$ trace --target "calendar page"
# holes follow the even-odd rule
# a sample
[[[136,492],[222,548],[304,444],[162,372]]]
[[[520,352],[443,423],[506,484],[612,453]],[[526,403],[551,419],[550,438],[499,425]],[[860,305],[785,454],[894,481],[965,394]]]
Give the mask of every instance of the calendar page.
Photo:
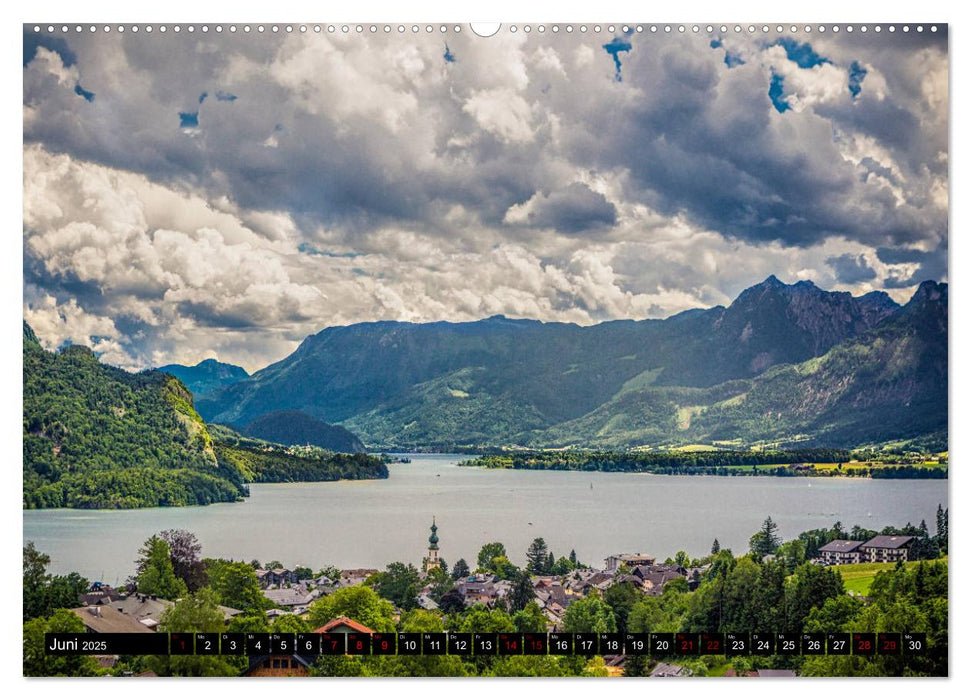
[[[948,421],[949,55],[946,23],[603,23],[30,23],[23,25],[23,672],[25,676],[839,677],[948,676]]]

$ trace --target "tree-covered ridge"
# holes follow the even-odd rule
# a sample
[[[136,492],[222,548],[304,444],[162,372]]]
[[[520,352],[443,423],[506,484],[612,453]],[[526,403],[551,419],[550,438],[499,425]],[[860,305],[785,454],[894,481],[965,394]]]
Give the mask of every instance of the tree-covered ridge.
[[[386,466],[376,457],[322,454],[305,457],[287,454],[282,446],[225,448],[220,459],[207,425],[194,409],[192,395],[176,377],[153,370],[134,374],[100,363],[89,348],[72,345],[54,354],[43,349],[29,326],[24,323],[23,380],[24,507],[125,508],[196,505],[235,501],[248,494],[246,482],[379,478],[387,475]]]
[[[347,479],[388,478],[387,464],[381,458],[363,453],[347,454],[348,453],[295,455],[279,450],[270,450],[216,443],[216,453],[221,463],[229,464],[238,469],[247,482],[264,483],[333,481]]]
[[[23,355],[24,421],[24,507],[118,508],[199,504],[236,500],[247,493],[238,473],[218,464],[207,427],[193,407],[192,395],[177,378],[153,371],[134,374],[99,363],[92,351],[84,346],[70,346],[57,353],[46,352],[25,323]]]
[[[301,411],[275,411],[263,414],[247,424],[241,431],[246,435],[286,445],[312,445],[337,452],[357,453],[365,451],[365,446],[356,435],[341,426],[330,425]]]

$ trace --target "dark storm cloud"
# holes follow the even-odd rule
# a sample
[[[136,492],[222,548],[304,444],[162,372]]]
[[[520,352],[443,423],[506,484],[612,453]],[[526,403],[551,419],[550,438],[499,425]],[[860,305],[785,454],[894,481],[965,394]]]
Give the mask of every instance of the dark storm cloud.
[[[829,257],[826,261],[833,269],[838,280],[843,283],[852,285],[857,283],[871,280],[876,277],[876,273],[867,263],[865,257],[862,255],[842,254],[844,255]]]
[[[553,228],[559,232],[571,235],[599,228],[613,226],[617,220],[617,208],[600,193],[592,191],[589,187],[581,183],[574,183],[549,195],[539,194],[531,200],[527,220],[528,225],[540,228]]]

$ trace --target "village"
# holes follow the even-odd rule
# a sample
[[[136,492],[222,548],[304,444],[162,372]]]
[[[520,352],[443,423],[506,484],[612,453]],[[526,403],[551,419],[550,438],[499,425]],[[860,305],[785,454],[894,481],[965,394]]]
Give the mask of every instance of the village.
[[[529,585],[525,595],[531,610],[542,615],[545,632],[578,631],[591,632],[604,630],[578,630],[567,623],[569,609],[578,601],[609,596],[609,590],[625,587],[639,597],[660,597],[672,583],[681,591],[695,591],[711,568],[712,561],[692,562],[683,557],[662,562],[644,553],[619,553],[607,557],[601,569],[580,564],[571,551],[572,570],[552,574],[552,556],[543,550],[542,539],[536,540],[528,555],[547,565],[530,567],[505,577],[482,566],[471,572],[463,559],[449,572],[441,555],[437,525],[433,522],[421,571],[413,569],[417,583],[412,601],[389,602],[396,622],[412,608],[445,618],[449,614],[474,609],[508,611],[524,608],[523,585]],[[375,568],[333,569],[308,576],[309,568],[253,567],[253,575],[266,602],[265,619],[270,627],[283,618],[309,620],[314,603],[349,588],[374,586],[383,573]],[[72,612],[82,620],[86,631],[98,633],[149,633],[157,631],[177,602],[130,587],[121,590],[96,581],[80,598]],[[819,547],[819,555],[809,563],[821,567],[870,562],[907,562],[914,536],[879,535],[866,541],[836,539]],[[262,654],[250,657],[242,675],[308,675],[314,658],[297,654]],[[320,634],[349,633],[370,634],[376,630],[343,614],[318,625],[301,628]],[[648,676],[679,676],[692,674],[691,668],[666,661],[655,663]],[[604,654],[604,667],[608,675],[624,675],[627,658],[623,653]],[[234,619],[246,614],[243,610],[220,605],[219,610],[227,629],[233,629]],[[764,669],[749,670],[748,675],[796,675],[787,669]],[[118,662],[118,656],[98,656],[99,666],[109,670]],[[763,559],[770,562],[775,555],[768,554]],[[506,559],[503,551],[494,561]]]

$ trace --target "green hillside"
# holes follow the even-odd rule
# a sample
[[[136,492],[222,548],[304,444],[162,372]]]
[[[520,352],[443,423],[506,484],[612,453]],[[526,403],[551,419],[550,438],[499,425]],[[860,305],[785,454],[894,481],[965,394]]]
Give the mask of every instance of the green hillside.
[[[24,507],[118,508],[200,504],[235,500],[247,494],[239,470],[219,464],[206,426],[193,407],[192,396],[178,379],[158,372],[131,373],[99,363],[89,348],[71,345],[57,354],[45,351],[25,323],[23,355],[24,367]]]
[[[192,394],[174,377],[154,370],[135,374],[101,364],[89,348],[72,345],[54,354],[43,349],[32,330],[24,323],[23,486],[24,508],[124,508],[196,505],[237,500],[248,494],[246,482],[335,480],[345,478],[384,478],[388,471],[379,458],[365,455],[290,455],[279,445],[250,444],[231,446],[215,443],[206,424],[194,409]]]

